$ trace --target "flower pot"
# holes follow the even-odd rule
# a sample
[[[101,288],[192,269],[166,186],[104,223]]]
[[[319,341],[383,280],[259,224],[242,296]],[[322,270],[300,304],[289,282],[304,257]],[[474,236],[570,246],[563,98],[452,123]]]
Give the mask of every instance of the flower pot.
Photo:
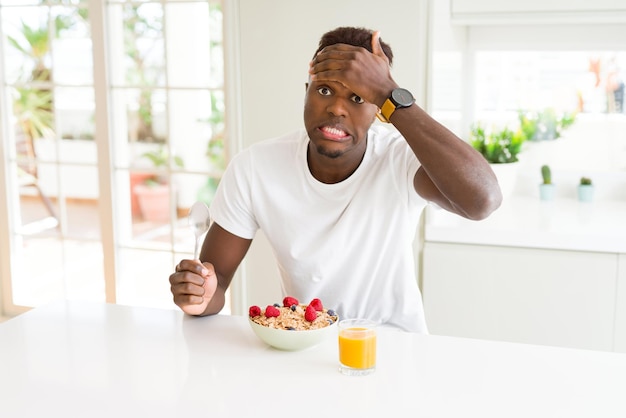
[[[555,185],[553,184],[540,184],[539,186],[540,198],[542,201],[550,201],[554,200],[556,189]]]
[[[590,202],[593,200],[594,190],[594,186],[592,185],[578,185],[578,200],[581,202]]]
[[[169,185],[158,184],[152,185],[141,184],[136,186],[134,190],[136,194],[143,218],[147,221],[154,222],[164,222],[169,220],[169,201],[170,189]]]
[[[518,173],[520,165],[519,160],[518,162],[497,164],[491,163],[490,165],[496,176],[504,199],[510,197],[513,193],[516,187]]]
[[[137,216],[141,215],[141,209],[139,203],[139,199],[136,192],[136,187],[142,185],[144,182],[152,177],[152,174],[131,172],[130,175],[131,204],[131,210],[132,216]]]

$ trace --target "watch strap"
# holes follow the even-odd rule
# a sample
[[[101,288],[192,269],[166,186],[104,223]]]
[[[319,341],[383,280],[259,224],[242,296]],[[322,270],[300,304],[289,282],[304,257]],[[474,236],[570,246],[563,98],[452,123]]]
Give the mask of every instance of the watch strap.
[[[390,123],[390,119],[392,115],[395,111],[397,107],[391,100],[390,98],[387,98],[382,106],[380,111],[377,115],[379,119],[380,120],[387,123]]]

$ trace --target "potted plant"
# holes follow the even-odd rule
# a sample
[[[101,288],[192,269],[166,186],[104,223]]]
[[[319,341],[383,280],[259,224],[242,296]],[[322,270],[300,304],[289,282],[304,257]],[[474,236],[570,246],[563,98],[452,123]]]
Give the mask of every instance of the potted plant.
[[[502,193],[505,198],[513,193],[517,178],[518,163],[519,159],[518,156],[526,139],[526,137],[521,129],[514,131],[508,127],[498,130],[488,130],[483,127],[481,123],[477,123],[472,126],[470,134],[470,143],[472,147],[482,154],[485,159],[489,162],[499,182]]]
[[[540,199],[543,201],[550,201],[554,199],[555,191],[555,186],[552,182],[552,175],[550,167],[547,165],[543,165],[541,168],[542,182],[540,185]]]
[[[506,127],[500,130],[486,130],[480,122],[473,125],[470,134],[470,144],[485,157],[490,164],[500,164],[517,162],[519,153],[521,152],[523,143],[527,139],[521,129],[514,131]]]
[[[580,180],[578,187],[578,200],[582,202],[590,202],[593,200],[594,188],[591,178],[582,176]]]
[[[170,186],[166,175],[160,174],[151,174],[144,178],[142,183],[134,185],[132,190],[136,197],[139,208],[143,218],[147,221],[160,222],[169,220],[169,208]],[[164,147],[160,147],[153,151],[145,152],[142,157],[148,159],[156,169],[160,169],[168,166],[169,162],[169,154]],[[175,166],[183,168],[184,164],[183,160],[178,156],[173,156],[172,161]]]

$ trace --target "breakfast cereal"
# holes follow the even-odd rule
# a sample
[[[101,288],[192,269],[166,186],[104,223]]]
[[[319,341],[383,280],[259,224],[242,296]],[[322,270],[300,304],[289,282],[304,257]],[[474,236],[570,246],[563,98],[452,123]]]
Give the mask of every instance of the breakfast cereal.
[[[308,305],[300,304],[292,304],[291,306],[269,305],[264,311],[255,306],[250,307],[250,317],[252,321],[258,324],[272,328],[288,330],[309,330],[322,328],[330,325],[334,323],[338,320],[337,314],[331,309],[322,308],[320,303],[318,307],[322,310],[313,310],[316,314],[315,319],[311,318],[311,309],[309,309],[309,314],[305,317]],[[287,297],[285,300],[293,301],[293,298]],[[278,310],[278,316],[275,315],[275,310]],[[273,312],[268,315],[269,311]],[[307,319],[313,319],[312,321]]]

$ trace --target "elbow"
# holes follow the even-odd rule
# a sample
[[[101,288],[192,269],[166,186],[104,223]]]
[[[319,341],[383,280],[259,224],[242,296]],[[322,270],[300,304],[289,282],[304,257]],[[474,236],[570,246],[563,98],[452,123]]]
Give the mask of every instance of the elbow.
[[[481,198],[477,199],[474,209],[472,213],[468,213],[466,217],[472,220],[480,221],[485,219],[501,206],[503,198],[501,191],[499,187],[495,187],[494,189],[490,190],[482,195]]]

